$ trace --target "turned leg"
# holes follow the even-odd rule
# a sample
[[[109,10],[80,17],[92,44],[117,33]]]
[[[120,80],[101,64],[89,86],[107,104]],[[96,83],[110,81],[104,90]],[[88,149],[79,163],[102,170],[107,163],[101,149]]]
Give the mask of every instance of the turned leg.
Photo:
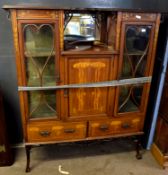
[[[30,172],[30,151],[32,147],[33,146],[27,145],[29,146],[25,146],[27,159],[26,168],[26,172]]]
[[[136,147],[136,158],[138,159],[142,159],[142,154],[140,153],[141,145],[141,141],[140,137],[138,137],[135,139]]]

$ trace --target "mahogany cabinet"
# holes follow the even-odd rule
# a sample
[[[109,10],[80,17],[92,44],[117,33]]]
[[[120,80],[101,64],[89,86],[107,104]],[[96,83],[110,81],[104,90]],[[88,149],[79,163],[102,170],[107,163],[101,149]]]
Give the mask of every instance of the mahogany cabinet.
[[[164,168],[168,167],[168,111],[167,107],[168,101],[168,71],[167,71],[165,80],[163,92],[161,100],[159,112],[158,117],[157,125],[155,135],[154,142],[152,146],[152,150],[151,150],[154,156],[161,166]]]
[[[93,10],[63,10],[34,9],[28,8],[23,10],[16,6],[10,9],[13,27],[13,32],[16,55],[16,60],[18,83],[18,87],[20,98],[20,106],[22,117],[27,155],[27,171],[29,171],[30,151],[31,146],[38,144],[47,144],[51,143],[75,141],[98,139],[117,137],[142,135],[145,116],[154,62],[160,19],[160,14],[152,13],[138,13],[113,11]],[[3,7],[8,9],[9,7]]]

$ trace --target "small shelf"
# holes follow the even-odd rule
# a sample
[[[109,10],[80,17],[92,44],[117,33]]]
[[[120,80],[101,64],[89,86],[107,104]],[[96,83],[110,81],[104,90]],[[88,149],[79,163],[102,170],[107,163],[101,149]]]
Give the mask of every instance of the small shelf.
[[[45,51],[39,50],[41,51],[31,51],[31,54],[30,54],[26,52],[24,53],[26,57],[29,57],[27,58],[32,57],[45,57],[54,56],[55,55],[55,51],[54,50],[51,54],[51,51]]]
[[[112,48],[105,47],[95,46],[88,46],[90,47],[84,46],[79,46],[78,48],[74,49],[70,49],[66,51],[62,51],[61,54],[64,55],[96,55],[94,54],[103,55],[109,55],[118,54],[120,53]]]
[[[123,55],[127,56],[125,55],[130,56],[142,56],[144,54],[142,53],[126,53]],[[146,55],[145,53],[144,55]]]
[[[148,54],[144,52],[146,51],[134,50],[133,51],[125,53],[124,54],[124,55],[135,56],[142,56],[144,53],[144,55]]]

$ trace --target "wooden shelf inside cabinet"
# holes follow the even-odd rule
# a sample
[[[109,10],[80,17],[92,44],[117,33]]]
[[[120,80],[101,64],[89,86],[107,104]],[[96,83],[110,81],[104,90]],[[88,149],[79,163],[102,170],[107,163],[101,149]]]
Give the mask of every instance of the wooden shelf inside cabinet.
[[[145,55],[146,55],[146,52],[145,54],[143,53],[145,52],[141,52],[139,51],[140,52],[130,53],[125,53],[124,56],[142,56],[144,54]]]
[[[64,55],[96,55],[94,54],[99,55],[111,55],[118,54],[120,53],[112,48],[104,47],[94,46],[92,47],[87,47],[89,48],[85,47],[80,47],[76,49],[70,49],[66,51],[62,51],[61,54]]]
[[[55,54],[55,52],[51,52],[53,53],[46,51],[38,51],[40,52],[36,51],[34,51],[30,53],[25,52],[25,55],[27,58],[32,57],[43,57],[54,56]]]

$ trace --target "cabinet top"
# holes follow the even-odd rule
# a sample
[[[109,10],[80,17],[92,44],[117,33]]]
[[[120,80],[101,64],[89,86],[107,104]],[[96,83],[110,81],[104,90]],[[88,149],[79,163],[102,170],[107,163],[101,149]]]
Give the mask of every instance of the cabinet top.
[[[153,12],[168,12],[168,1],[166,0],[158,1],[160,0],[148,0],[148,3],[146,3],[146,0],[138,0],[133,3],[132,0],[84,0],[58,0],[50,0],[41,2],[41,0],[37,0],[38,3],[26,3],[26,2],[15,4],[17,3],[11,3],[2,7],[4,9],[63,9],[78,10],[76,9],[83,10],[105,10],[110,11],[108,10],[119,11],[128,11]]]

